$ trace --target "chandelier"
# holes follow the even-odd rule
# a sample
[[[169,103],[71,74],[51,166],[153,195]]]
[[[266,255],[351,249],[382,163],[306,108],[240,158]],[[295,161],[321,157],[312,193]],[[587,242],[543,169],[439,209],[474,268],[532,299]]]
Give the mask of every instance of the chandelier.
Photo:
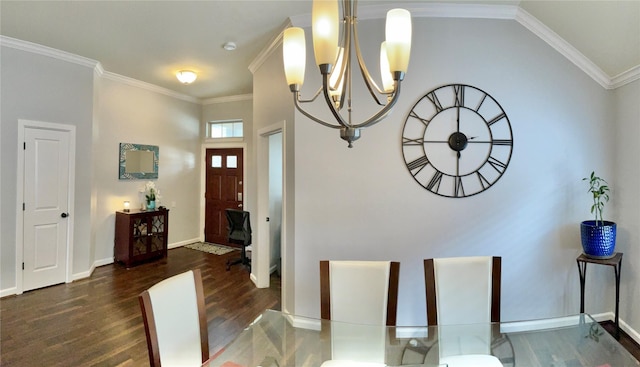
[[[338,0],[314,0],[312,8],[312,31],[315,59],[322,76],[322,86],[311,99],[305,100],[301,99],[300,90],[304,80],[306,57],[305,35],[303,28],[291,27],[284,31],[283,48],[284,65],[287,82],[293,95],[296,108],[305,116],[322,125],[340,130],[340,135],[351,149],[353,141],[359,138],[361,129],[373,125],[386,117],[392,110],[400,95],[400,86],[408,67],[411,44],[411,13],[404,9],[393,9],[387,12],[385,33],[386,39],[380,46],[381,88],[372,78],[363,60],[358,39],[357,16],[357,0],[342,0],[343,18],[340,22]],[[354,53],[363,79],[374,102],[380,107],[377,112],[362,122],[352,122],[352,77],[351,62]],[[328,122],[311,114],[303,109],[302,104],[315,101],[321,93],[336,122]]]

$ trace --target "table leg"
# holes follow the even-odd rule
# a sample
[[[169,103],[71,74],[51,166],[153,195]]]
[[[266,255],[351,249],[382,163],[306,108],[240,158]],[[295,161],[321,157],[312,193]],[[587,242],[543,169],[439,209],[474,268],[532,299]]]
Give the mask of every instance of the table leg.
[[[586,271],[587,263],[585,262],[577,261],[578,269],[579,267],[580,285],[580,313],[584,313],[584,297],[585,289]]]
[[[622,263],[621,258],[620,260],[617,265],[617,266],[614,265],[615,278],[616,288],[616,297],[615,314],[615,318],[616,334],[614,338],[619,339],[620,335],[619,320],[619,303],[620,287],[621,265]]]

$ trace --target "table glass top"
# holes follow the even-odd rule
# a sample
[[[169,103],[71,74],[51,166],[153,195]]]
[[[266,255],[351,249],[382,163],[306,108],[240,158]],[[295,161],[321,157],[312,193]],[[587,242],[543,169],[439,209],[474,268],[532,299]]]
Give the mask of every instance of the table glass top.
[[[574,367],[615,367],[640,366],[639,362],[596,322],[586,314],[557,319],[523,323],[453,325],[434,327],[393,327],[351,324],[289,315],[276,311],[267,310],[243,331],[233,342],[205,365],[209,367],[249,367],[320,366],[324,367],[345,366],[483,366]]]

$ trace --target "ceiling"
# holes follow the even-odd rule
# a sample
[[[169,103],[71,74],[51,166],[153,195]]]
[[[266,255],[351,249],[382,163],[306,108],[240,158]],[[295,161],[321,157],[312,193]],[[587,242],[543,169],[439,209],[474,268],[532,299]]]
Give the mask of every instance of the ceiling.
[[[0,34],[64,51],[98,61],[106,71],[169,89],[182,94],[201,99],[252,94],[252,75],[248,68],[268,43],[276,37],[289,17],[310,14],[312,0],[254,0],[162,1],[62,1],[1,0],[0,5]],[[611,78],[640,65],[640,0],[621,1],[565,0],[546,1],[536,0],[509,1],[481,0],[451,1],[439,1],[469,4],[501,4],[518,5],[554,31],[594,63]],[[191,85],[181,85],[174,76],[179,69],[190,69],[198,72],[198,79]],[[388,4],[390,0],[360,0],[360,6]],[[236,42],[237,50],[227,52],[222,46],[227,41]],[[430,0],[408,0],[401,3],[436,3]]]

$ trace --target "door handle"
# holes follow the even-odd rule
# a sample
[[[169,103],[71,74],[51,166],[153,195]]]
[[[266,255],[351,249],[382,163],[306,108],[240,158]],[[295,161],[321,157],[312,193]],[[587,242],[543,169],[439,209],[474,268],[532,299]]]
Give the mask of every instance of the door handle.
[[[69,213],[63,213],[65,212],[61,213],[61,217],[63,218],[67,218],[69,215]]]
[[[243,204],[238,204],[238,207],[241,208],[243,207]]]

